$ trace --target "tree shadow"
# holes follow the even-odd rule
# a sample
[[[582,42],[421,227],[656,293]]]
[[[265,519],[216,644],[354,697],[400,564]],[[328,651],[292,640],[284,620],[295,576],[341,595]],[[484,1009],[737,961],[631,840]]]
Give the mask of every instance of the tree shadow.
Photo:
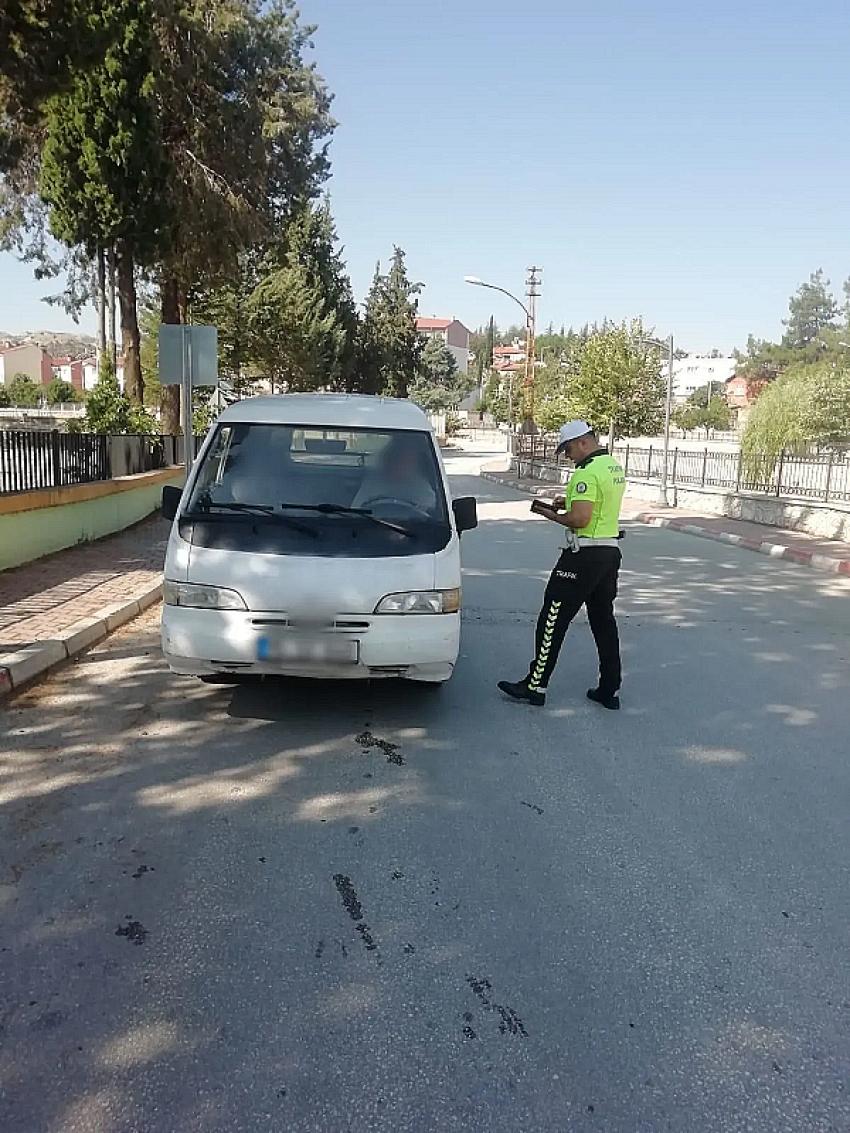
[[[767,1100],[815,1121],[840,1116],[840,1021],[811,1007],[843,996],[842,880],[847,858],[845,740],[849,730],[846,594],[834,579],[675,533],[629,527],[619,607],[628,682],[620,715],[602,715],[582,697],[595,669],[592,644],[582,618],[570,631],[545,711],[503,703],[492,685],[527,664],[533,621],[559,537],[506,489],[459,477],[454,493],[479,496],[483,530],[464,535],[464,638],[457,676],[441,691],[393,682],[321,683],[277,679],[227,688],[171,676],[161,662],[154,610],[7,705],[0,751],[0,904],[0,1127],[11,1130],[337,1129],[570,1127],[604,1104],[611,1128],[661,1128],[673,1106],[687,1128],[699,1128],[705,1112],[745,1115],[756,1127],[771,1127]],[[819,1052],[818,1101],[811,1102],[811,1050]]]

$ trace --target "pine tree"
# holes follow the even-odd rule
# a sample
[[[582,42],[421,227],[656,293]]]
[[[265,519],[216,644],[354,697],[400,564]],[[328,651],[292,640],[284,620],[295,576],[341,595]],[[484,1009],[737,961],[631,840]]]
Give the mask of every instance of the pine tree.
[[[303,205],[287,228],[282,245],[268,254],[260,270],[260,278],[248,301],[252,353],[269,380],[290,390],[351,389],[354,373],[356,314],[350,288],[335,242],[335,231],[327,204],[317,209]]]
[[[166,165],[156,105],[152,30],[153,9],[150,0],[109,0],[90,9],[88,21],[95,33],[107,43],[103,59],[97,64],[75,72],[68,88],[52,96],[46,104],[44,145],[41,159],[40,194],[49,209],[52,234],[69,246],[81,245],[92,259],[100,247],[113,247],[117,264],[126,387],[131,400],[141,405],[143,393],[140,361],[135,278],[137,264],[153,262],[161,236]]]
[[[424,341],[416,328],[417,297],[423,285],[409,281],[405,266],[405,253],[395,246],[389,272],[383,276],[378,265],[368,298],[362,331],[360,368],[365,392],[380,393],[388,396],[407,397],[409,388],[419,371]]]
[[[250,305],[250,298],[259,281],[259,264],[254,252],[246,252],[241,258],[235,273],[217,286],[193,294],[191,307],[193,322],[216,326],[218,330],[219,372],[239,394],[247,393],[252,387],[258,375],[256,364]]]
[[[824,277],[823,269],[819,270],[811,274],[809,281],[801,285],[789,302],[789,318],[783,321],[786,329],[782,345],[792,349],[803,349],[817,342],[823,330],[833,327],[838,314],[838,305],[830,290],[830,281]]]
[[[445,343],[435,336],[428,339],[421,356],[420,372],[410,386],[409,397],[425,410],[431,412],[438,412],[456,408],[472,387],[474,380],[470,380],[469,376],[461,373],[454,355]]]

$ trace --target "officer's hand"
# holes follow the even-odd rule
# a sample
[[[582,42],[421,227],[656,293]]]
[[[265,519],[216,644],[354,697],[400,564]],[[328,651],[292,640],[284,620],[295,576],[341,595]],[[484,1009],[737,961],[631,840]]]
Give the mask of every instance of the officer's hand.
[[[535,499],[531,505],[531,511],[536,514],[549,518],[553,517],[556,510],[550,502],[540,499]]]

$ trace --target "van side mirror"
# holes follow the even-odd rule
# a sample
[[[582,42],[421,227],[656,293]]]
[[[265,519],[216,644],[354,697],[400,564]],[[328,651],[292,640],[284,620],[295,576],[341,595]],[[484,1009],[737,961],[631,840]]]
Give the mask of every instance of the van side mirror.
[[[466,497],[453,500],[452,505],[456,527],[459,534],[477,528],[478,523],[476,498],[472,497]]]
[[[161,515],[167,520],[174,520],[178,512],[183,489],[181,487],[172,485],[163,486],[161,502]]]

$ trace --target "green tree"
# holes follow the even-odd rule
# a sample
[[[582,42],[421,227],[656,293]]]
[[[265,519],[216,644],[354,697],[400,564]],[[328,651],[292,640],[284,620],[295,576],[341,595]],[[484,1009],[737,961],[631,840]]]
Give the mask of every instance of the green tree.
[[[817,343],[823,330],[834,325],[838,314],[838,305],[830,290],[830,281],[824,277],[823,269],[819,270],[811,274],[808,282],[802,284],[789,302],[789,316],[784,322],[786,332],[783,338],[783,345],[795,350],[802,349]]]
[[[496,342],[496,329],[494,320],[492,316],[485,328],[481,328],[470,337],[470,349],[474,356],[474,365],[473,370],[475,383],[483,387],[485,375],[488,374],[493,364],[493,353]]]
[[[6,386],[10,402],[14,406],[27,407],[31,408],[38,406],[44,394],[44,387],[36,383],[27,375],[19,373],[15,375],[10,383]]]
[[[460,372],[455,356],[440,338],[433,336],[426,343],[421,357],[420,372],[410,386],[409,397],[428,412],[440,412],[456,408],[473,387],[474,379]]]
[[[260,4],[253,0],[143,0],[139,5],[126,0],[17,0],[0,11],[0,167],[7,174],[0,195],[0,244],[35,262],[37,275],[56,275],[63,263],[75,269],[74,302],[91,286],[92,241],[98,250],[113,243],[117,252],[128,391],[141,396],[133,268],[151,266],[161,285],[161,318],[166,323],[186,320],[191,293],[231,281],[241,256],[259,244],[264,248],[292,213],[293,202],[313,196],[329,171],[326,139],[332,128],[329,92],[307,56],[312,28],[302,25],[292,0]],[[58,263],[50,253],[48,221],[59,222],[69,250]],[[167,418],[177,420],[176,389],[162,393]],[[42,169],[41,150],[46,135],[56,150]],[[68,120],[67,138],[53,125]]]
[[[218,325],[222,371],[240,392],[248,389],[256,373],[251,360],[248,300],[259,281],[258,267],[300,202],[312,198],[329,172],[326,141],[334,126],[326,86],[307,56],[314,28],[302,24],[292,0],[281,0],[267,5],[219,0],[186,6],[177,0],[160,0],[167,12],[155,29],[163,64],[158,87],[166,127],[164,137],[171,168],[170,196],[173,202],[169,245],[161,270],[161,318],[164,323],[183,323],[190,317]],[[163,427],[175,427],[179,417],[179,390],[167,386],[162,393]]]
[[[82,424],[82,431],[108,435],[129,434],[151,434],[157,432],[156,423],[150,415],[129,400],[121,391],[110,360],[108,356],[102,362],[97,383],[86,400],[86,414]]]
[[[215,286],[194,294],[191,305],[193,321],[201,324],[214,325],[218,328],[219,372],[240,394],[251,393],[259,373],[255,360],[256,351],[250,314],[250,298],[259,281],[259,267],[254,252],[245,252],[234,273]]]
[[[8,390],[6,386],[0,383],[0,408],[6,408],[11,406],[11,398]]]
[[[706,383],[693,391],[687,398],[687,405],[703,409],[709,405],[709,402],[715,399],[719,396],[717,383]]]
[[[809,430],[814,441],[819,445],[838,443],[845,446],[850,440],[850,367],[845,356],[840,363],[826,363],[811,368],[809,381],[810,411]]]
[[[62,404],[75,402],[79,400],[79,395],[77,390],[72,384],[61,379],[56,378],[46,386],[45,394],[47,403],[52,406]]]
[[[149,297],[141,306],[139,317],[140,333],[140,359],[144,390],[144,404],[150,411],[160,405],[162,391],[158,368],[158,351],[159,329],[161,323],[158,305]]]
[[[758,482],[769,479],[782,452],[803,452],[808,446],[844,442],[850,439],[850,366],[829,361],[814,364],[801,364],[791,367],[764,389],[750,412],[742,441],[742,448],[748,477]]]
[[[647,351],[638,343],[645,335],[642,325],[637,319],[630,325],[625,324],[595,333],[588,338],[582,352],[578,371],[569,383],[567,400],[571,416],[584,418],[601,433],[613,431],[614,437],[653,435],[661,428],[666,386],[662,375],[658,351]]]
[[[492,371],[485,387],[483,402],[485,411],[491,415],[498,424],[518,424],[520,406],[519,389],[516,375],[511,372],[502,374],[496,371]]]
[[[696,391],[685,405],[677,407],[673,414],[673,420],[676,425],[686,431],[705,428],[707,438],[711,430],[724,431],[729,429],[731,422],[731,414],[724,397],[719,395],[712,397],[711,401],[706,403],[699,400],[693,400],[700,391]]]
[[[555,432],[562,424],[573,416],[573,403],[566,389],[558,389],[550,392],[541,400],[536,403],[535,416],[537,424],[546,432]]]
[[[247,303],[254,358],[272,381],[290,390],[351,389],[354,379],[356,328],[356,314],[349,283],[335,246],[336,234],[327,204],[317,208],[304,206],[288,224],[280,247],[269,253],[261,267],[258,282]]]
[[[45,138],[41,161],[40,194],[50,210],[51,233],[68,246],[81,245],[91,258],[102,247],[113,248],[116,261],[126,388],[129,399],[141,406],[143,395],[139,350],[136,286],[137,265],[154,262],[161,245],[165,211],[167,166],[156,99],[152,0],[107,0],[90,8],[87,21],[108,44],[101,62],[75,73],[68,89],[48,99],[45,112]]]
[[[395,246],[389,272],[383,276],[378,265],[368,298],[363,322],[360,353],[360,372],[364,392],[379,393],[389,396],[407,397],[410,384],[418,374],[424,342],[416,327],[417,299],[423,285],[409,281],[405,266],[405,253]]]

